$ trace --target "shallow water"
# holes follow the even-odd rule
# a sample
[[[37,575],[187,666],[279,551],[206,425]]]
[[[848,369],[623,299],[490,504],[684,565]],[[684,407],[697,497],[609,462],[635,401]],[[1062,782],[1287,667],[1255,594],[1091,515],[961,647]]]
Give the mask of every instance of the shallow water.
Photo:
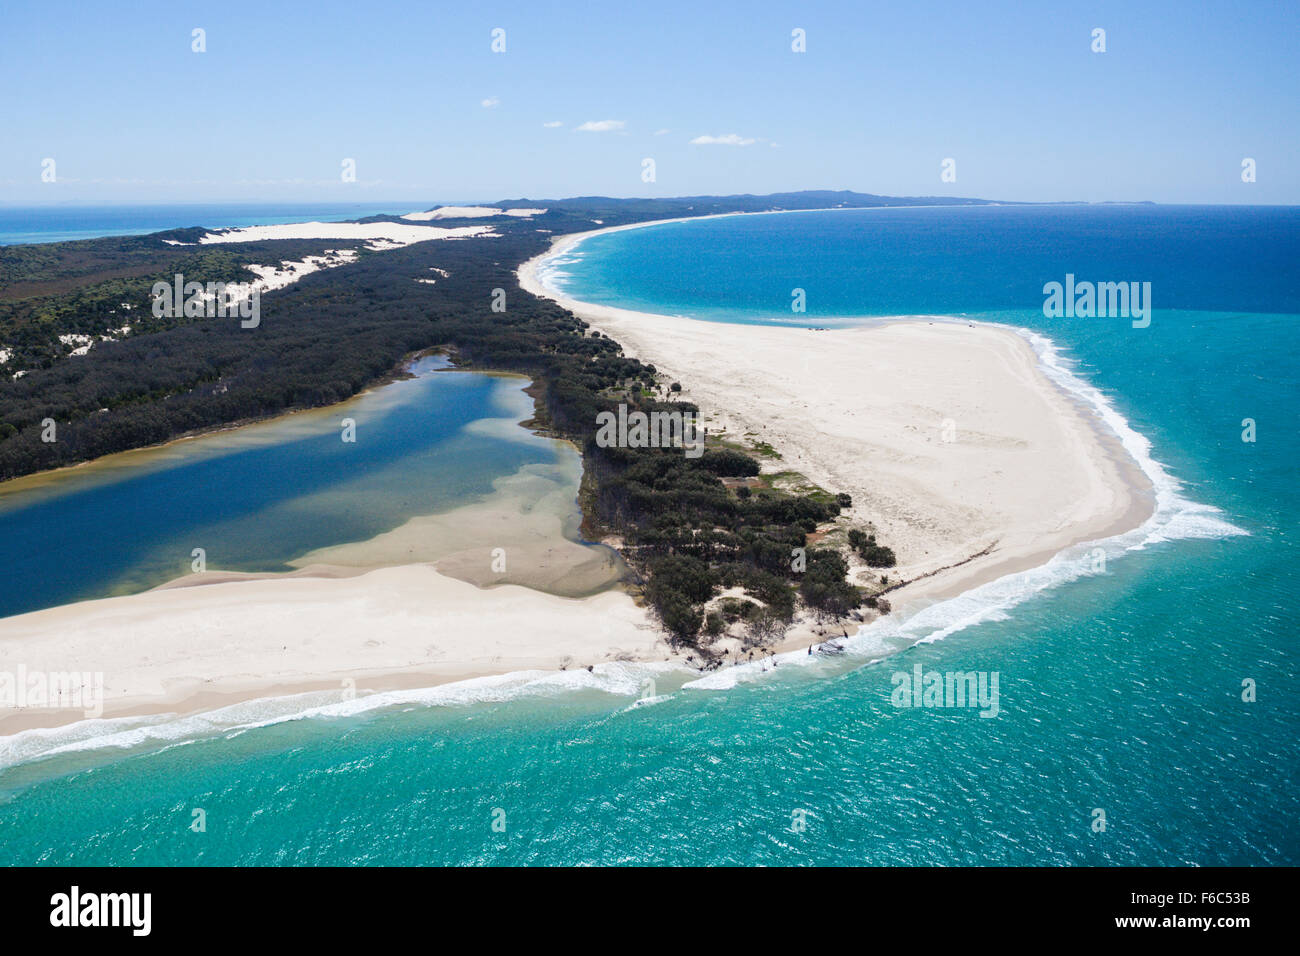
[[[261,702],[212,726],[158,724],[103,745],[0,771],[0,862],[153,863],[1213,864],[1300,863],[1297,671],[1295,475],[1298,221],[1291,211],[1108,208],[1015,210],[996,228],[941,209],[919,225],[870,231],[872,211],[724,219],[627,232],[591,240],[565,265],[571,294],[656,311],[753,321],[786,318],[792,282],[808,290],[808,324],[828,324],[832,314],[963,313],[1034,330],[1061,347],[1064,362],[1134,434],[1150,442],[1149,458],[1169,473],[1167,521],[1107,547],[1104,573],[1081,573],[1077,556],[859,635],[848,655],[717,674],[697,683],[690,674],[622,665],[356,701],[292,721],[310,702]],[[1153,280],[1156,311],[1147,330],[1121,320],[1044,320],[1040,286],[1069,272],[1102,280]],[[980,708],[894,707],[895,677],[921,670],[999,675],[998,717],[982,718]],[[208,833],[189,831],[194,808],[207,810]],[[1243,418],[1257,420],[1257,441],[1242,442]],[[1253,704],[1241,699],[1247,679],[1258,689]]]
[[[340,406],[282,417],[270,422],[110,458],[55,474],[0,486],[0,566],[11,570],[0,579],[0,616],[81,600],[141,591],[192,572],[196,547],[203,550],[207,570],[292,571],[288,562],[312,550],[372,538],[416,516],[445,511],[493,492],[493,482],[531,465],[555,464],[577,456],[568,446],[530,434],[516,425],[533,415],[523,379],[446,370],[445,359],[421,359],[412,367],[417,376],[378,388]],[[344,441],[344,418],[355,422],[355,441]]]

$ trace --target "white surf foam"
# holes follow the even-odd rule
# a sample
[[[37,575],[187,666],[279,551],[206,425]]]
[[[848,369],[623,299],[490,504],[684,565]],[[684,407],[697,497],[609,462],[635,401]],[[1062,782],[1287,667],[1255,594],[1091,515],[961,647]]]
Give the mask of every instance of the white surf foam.
[[[1139,527],[1112,537],[1081,543],[1059,552],[1043,565],[987,582],[956,597],[935,603],[901,620],[892,615],[872,622],[847,639],[836,642],[859,663],[879,659],[906,647],[938,641],[980,623],[1008,619],[1010,610],[1039,594],[1067,582],[1101,573],[1098,550],[1106,563],[1154,544],[1181,539],[1216,539],[1249,534],[1229,521],[1220,509],[1185,498],[1182,484],[1151,456],[1151,442],[1135,430],[1107,397],[1075,372],[1072,363],[1050,339],[1032,330],[1001,325],[1021,335],[1030,343],[1046,376],[1065,391],[1092,409],[1119,440],[1154,487],[1155,507],[1152,515]],[[801,650],[719,671],[684,685],[686,689],[720,690],[775,674],[781,667],[824,667],[827,658]]]
[[[795,669],[809,674],[843,672],[846,658],[856,667],[917,644],[935,642],[980,623],[1007,619],[1009,610],[1047,590],[1076,579],[1097,574],[1096,551],[1100,549],[1107,562],[1157,543],[1181,539],[1220,538],[1248,534],[1228,521],[1220,509],[1185,498],[1182,484],[1151,456],[1151,442],[1134,430],[1103,393],[1074,372],[1071,362],[1049,338],[1027,329],[1006,326],[1024,337],[1034,349],[1045,375],[1097,413],[1153,484],[1155,512],[1138,528],[1109,538],[1072,546],[1038,567],[1007,575],[900,619],[893,615],[869,623],[847,638],[834,641],[846,654],[829,656],[803,649],[724,668],[693,679],[695,671],[670,663],[614,662],[595,666],[595,670],[515,672],[412,690],[376,692],[341,701],[337,691],[255,699],[198,715],[89,720],[53,729],[31,730],[0,739],[0,768],[54,755],[105,748],[159,747],[301,719],[348,717],[400,706],[452,706],[499,702],[527,696],[546,697],[589,691],[639,699],[634,707],[668,699],[663,689],[723,690]]]
[[[33,729],[0,739],[0,769],[48,757],[107,748],[123,750],[162,749],[174,744],[239,733],[284,722],[316,718],[346,718],[399,707],[462,706],[502,702],[524,697],[560,697],[583,691],[637,698],[660,689],[676,690],[693,672],[681,666],[665,662],[613,662],[595,665],[592,671],[521,671],[464,680],[425,688],[358,693],[350,699],[342,699],[340,691],[320,691],[284,696],[259,698],[192,715],[167,714],[139,717],[85,720],[55,728]]]
[[[574,276],[567,268],[584,259],[584,255],[576,244],[563,251],[550,255],[539,261],[535,268],[535,276],[542,287],[555,295],[563,297],[567,296],[566,284]]]

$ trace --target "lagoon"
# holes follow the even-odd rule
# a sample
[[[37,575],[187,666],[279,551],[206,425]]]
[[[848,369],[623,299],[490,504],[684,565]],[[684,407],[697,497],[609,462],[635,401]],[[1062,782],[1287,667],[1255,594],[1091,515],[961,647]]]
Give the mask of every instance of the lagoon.
[[[339,406],[297,413],[266,422],[108,457],[89,464],[0,484],[0,617],[80,600],[142,591],[195,571],[199,548],[208,571],[290,572],[292,560],[311,551],[370,539],[419,516],[446,511],[492,494],[495,482],[530,466],[576,472],[577,454],[570,446],[534,435],[517,425],[533,414],[522,378],[450,370],[444,358],[417,359],[409,377],[370,391]],[[344,418],[354,421],[355,441],[345,442]]]

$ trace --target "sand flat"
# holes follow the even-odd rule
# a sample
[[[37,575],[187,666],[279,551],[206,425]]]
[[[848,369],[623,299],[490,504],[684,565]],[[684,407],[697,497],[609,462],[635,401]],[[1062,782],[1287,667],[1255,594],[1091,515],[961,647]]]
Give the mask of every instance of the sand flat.
[[[348,578],[309,575],[243,579],[85,602],[12,617],[0,623],[0,671],[53,672],[72,670],[104,673],[104,716],[186,710],[186,702],[204,695],[243,699],[266,696],[270,688],[313,686],[393,686],[382,678],[418,675],[428,685],[480,675],[530,669],[578,668],[615,659],[663,659],[669,653],[627,594],[613,590],[577,601],[509,584],[486,589],[442,575],[425,564],[377,569]],[[83,719],[82,710],[9,710],[0,711],[0,734]]]

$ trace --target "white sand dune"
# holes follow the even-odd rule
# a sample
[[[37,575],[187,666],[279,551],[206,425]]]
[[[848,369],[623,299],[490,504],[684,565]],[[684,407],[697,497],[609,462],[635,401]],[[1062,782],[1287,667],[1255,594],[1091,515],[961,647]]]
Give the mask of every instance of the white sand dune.
[[[537,208],[519,208],[503,209],[486,206],[443,206],[428,211],[405,214],[402,219],[414,221],[426,221],[450,218],[476,218],[506,216],[525,218],[545,213],[547,209]]]
[[[350,249],[328,250],[321,256],[308,256],[298,261],[281,261],[278,266],[250,264],[245,267],[257,276],[248,291],[267,292],[286,288],[306,276],[323,269],[334,268],[355,262],[357,258],[357,251]]]
[[[285,239],[315,239],[366,240],[392,248],[425,241],[445,239],[460,239],[494,234],[490,226],[467,226],[450,228],[408,225],[389,222],[363,223],[336,223],[308,222],[247,227],[213,231],[202,236],[199,241],[204,244],[248,242]]]

